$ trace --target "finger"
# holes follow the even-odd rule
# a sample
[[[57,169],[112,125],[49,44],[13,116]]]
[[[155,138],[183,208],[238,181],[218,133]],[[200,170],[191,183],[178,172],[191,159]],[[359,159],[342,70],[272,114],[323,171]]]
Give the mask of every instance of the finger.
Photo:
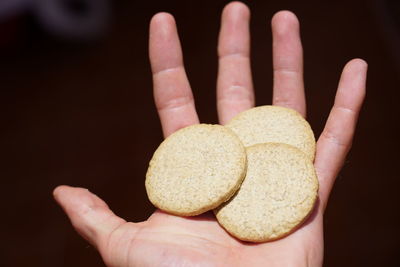
[[[274,15],[271,23],[272,27],[273,43],[273,69],[274,73],[273,78],[273,105],[276,105],[295,109],[305,117],[306,113],[306,107],[304,91],[303,74],[303,54],[299,29],[299,22],[296,16],[291,11],[280,11]]]
[[[153,76],[154,95],[156,107],[162,124],[163,132],[165,137],[183,127],[194,124],[199,123],[198,117],[196,112],[192,93],[184,68],[181,47],[174,19],[170,14],[164,13],[158,13],[152,19],[150,25],[149,52],[150,60]]]
[[[224,8],[222,15],[218,46],[219,64],[217,83],[217,105],[219,120],[221,124],[225,124],[234,116],[240,112],[250,108],[254,106],[254,97],[249,57],[250,49],[250,39],[249,26],[250,12],[248,8],[245,4],[238,2],[232,2]]]
[[[335,179],[343,164],[346,156],[351,147],[353,137],[358,117],[359,112],[365,97],[365,90],[367,67],[366,62],[360,59],[355,59],[346,64],[343,70],[336,95],[334,104],[329,115],[326,125],[317,143],[317,152],[315,162],[316,169],[320,182],[320,197],[324,208],[325,206]]]
[[[126,222],[117,216],[110,210],[105,202],[95,195],[91,193],[86,189],[80,188],[75,188],[67,186],[58,186],[53,193],[55,199],[63,209],[69,218],[73,226],[79,234],[97,248],[100,249],[113,231]]]

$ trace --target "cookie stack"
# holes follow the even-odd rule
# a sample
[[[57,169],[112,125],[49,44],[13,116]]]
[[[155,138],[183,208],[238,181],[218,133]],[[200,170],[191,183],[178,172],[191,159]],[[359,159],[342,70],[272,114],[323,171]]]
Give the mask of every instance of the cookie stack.
[[[232,235],[241,240],[256,242],[264,242],[278,239],[289,234],[299,226],[312,211],[318,192],[318,182],[313,163],[315,152],[315,139],[311,128],[305,119],[294,110],[275,106],[261,106],[240,113],[225,126],[200,124],[187,127],[176,132],[163,141],[154,154],[150,162],[146,177],[146,188],[149,199],[157,207],[169,213],[181,216],[194,216],[213,209],[219,224]]]

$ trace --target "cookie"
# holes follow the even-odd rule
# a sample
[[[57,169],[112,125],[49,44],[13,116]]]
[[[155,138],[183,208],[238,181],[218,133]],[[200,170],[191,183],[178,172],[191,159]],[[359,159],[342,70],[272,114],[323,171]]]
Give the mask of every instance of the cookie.
[[[271,142],[278,143],[285,143],[294,146],[298,148],[310,157],[311,160],[314,160],[316,143],[312,129],[306,120],[295,110],[277,106],[260,106],[245,111],[234,117],[226,126],[233,130],[240,138],[246,147],[254,144]]]
[[[246,150],[242,143],[232,130],[223,126],[215,125],[200,124],[190,126],[179,130],[163,141],[154,154],[150,162],[146,177],[145,185],[149,199],[158,208],[174,215],[187,216],[194,216],[215,208],[230,198],[237,191],[243,180],[247,169]]]
[[[294,231],[307,217],[311,212],[317,198],[318,182],[313,164],[309,158],[297,148],[286,144],[276,143],[255,144],[247,148],[247,160],[248,166],[246,176],[239,190],[230,200],[214,210],[218,222],[232,235],[243,241],[262,242],[271,241],[285,236]]]

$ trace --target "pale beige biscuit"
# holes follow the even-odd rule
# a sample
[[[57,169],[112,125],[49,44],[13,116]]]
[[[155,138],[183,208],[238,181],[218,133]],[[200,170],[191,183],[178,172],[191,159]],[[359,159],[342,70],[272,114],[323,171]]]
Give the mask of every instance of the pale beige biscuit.
[[[247,163],[245,147],[232,130],[223,126],[201,124],[187,127],[176,132],[163,141],[154,154],[147,171],[145,184],[148,196],[151,202],[157,207],[172,214],[184,216],[193,216],[215,208],[228,199],[236,192],[242,182],[246,172]]]
[[[254,144],[271,142],[280,143],[285,143],[297,147],[310,157],[311,160],[314,160],[315,152],[315,140],[313,132],[307,121],[296,111],[292,109],[276,106],[260,106],[245,111],[239,114],[230,121],[226,126],[232,129],[240,138],[246,147]]]
[[[239,190],[230,200],[214,210],[218,221],[229,233],[243,241],[262,242],[274,240],[283,237],[295,230],[307,217],[311,212],[318,195],[318,182],[313,164],[305,154],[293,146],[279,143],[255,144],[247,148],[247,160],[248,166],[246,176]]]

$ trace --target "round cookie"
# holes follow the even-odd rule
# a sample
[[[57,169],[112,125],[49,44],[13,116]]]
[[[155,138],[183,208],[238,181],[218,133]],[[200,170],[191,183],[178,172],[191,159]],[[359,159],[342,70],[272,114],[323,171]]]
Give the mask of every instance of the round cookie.
[[[145,184],[148,196],[151,202],[157,207],[172,214],[184,216],[194,216],[215,208],[230,198],[240,186],[246,173],[247,164],[245,147],[236,135],[228,128],[218,125],[199,124],[190,126],[179,130],[163,141],[154,154],[147,171]]]
[[[230,200],[214,210],[218,222],[232,235],[243,241],[262,242],[274,240],[287,235],[296,229],[307,217],[311,212],[318,195],[318,182],[313,164],[305,154],[293,146],[280,143],[267,143],[254,145],[247,148],[247,156],[248,166],[246,176],[239,190]]]
[[[242,112],[233,118],[226,126],[233,130],[239,137],[246,147],[254,144],[271,142],[278,143],[285,143],[294,146],[298,148],[310,157],[311,160],[314,160],[315,152],[315,140],[313,132],[307,121],[295,110],[277,106],[260,106]]]

